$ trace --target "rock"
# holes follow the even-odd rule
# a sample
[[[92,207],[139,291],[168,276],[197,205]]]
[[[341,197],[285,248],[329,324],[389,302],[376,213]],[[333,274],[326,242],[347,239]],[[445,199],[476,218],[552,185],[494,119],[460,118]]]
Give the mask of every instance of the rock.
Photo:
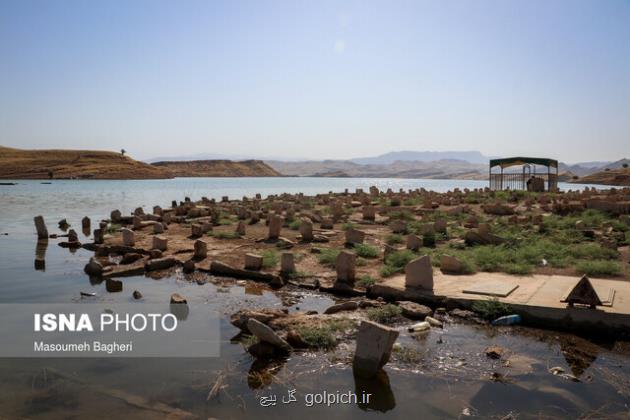
[[[287,335],[286,341],[294,348],[306,348],[309,346],[308,345],[297,331],[293,330],[288,330]]]
[[[134,299],[138,300],[143,298],[141,297],[143,297],[140,291],[136,290],[134,290],[132,295]]]
[[[286,351],[291,351],[291,346],[282,338],[268,326],[253,318],[250,318],[247,322],[247,326],[248,330],[262,342],[268,343],[281,350]]]
[[[110,278],[106,278],[106,290],[109,292],[121,292],[123,289],[123,285],[122,281]]]
[[[164,269],[167,269],[174,266],[178,263],[178,260],[173,257],[166,257],[162,258],[152,259],[146,262],[145,267],[146,271],[152,271]]]
[[[278,237],[277,240],[276,247],[280,248],[281,249],[288,249],[294,247],[296,244],[292,241],[284,237]]]
[[[247,270],[253,270],[258,271],[262,269],[263,259],[263,257],[259,255],[251,253],[247,253],[246,255],[245,253],[245,261],[244,268]]]
[[[402,301],[397,304],[402,310],[403,315],[409,318],[416,319],[425,319],[425,317],[432,315],[433,311],[429,307],[414,302],[408,301]]]
[[[355,278],[356,272],[356,256],[354,253],[347,251],[341,251],[338,256],[336,260],[336,264],[337,280],[343,283],[350,285],[354,285]]]
[[[345,231],[345,243],[348,244],[362,244],[365,238],[365,233],[362,231],[352,228],[349,229]]]
[[[287,316],[287,312],[277,309],[263,309],[259,310],[241,309],[230,317],[230,323],[245,333],[250,333],[247,324],[250,319],[255,319],[262,323],[267,324],[273,320]]]
[[[168,243],[168,239],[162,236],[158,235],[157,236],[153,236],[152,243],[152,247],[153,249],[157,249],[161,251],[165,251],[167,249]]]
[[[48,239],[48,231],[44,221],[43,216],[39,215],[39,216],[34,217],[34,222],[36,229],[38,237],[38,239]]]
[[[395,329],[387,327],[371,321],[362,321],[358,330],[356,344],[356,349],[353,361],[353,371],[356,376],[369,378],[375,376],[379,371],[389,360],[393,346],[399,334]]]
[[[421,288],[427,290],[433,290],[433,270],[431,264],[430,257],[426,255],[413,260],[405,266],[405,287],[410,288]]]
[[[196,269],[195,261],[192,259],[188,259],[190,260],[185,261],[183,265],[183,272],[186,273],[191,273],[195,271]]]
[[[275,357],[277,354],[277,350],[274,346],[269,343],[260,341],[248,346],[247,350],[251,355],[259,359],[269,359]]]
[[[268,239],[274,240],[279,238],[283,224],[285,219],[278,215],[272,214],[269,221]]]
[[[461,261],[454,257],[449,255],[442,255],[440,261],[440,269],[443,273],[460,274],[464,272],[464,267]]]
[[[85,273],[91,276],[98,276],[102,275],[103,271],[103,267],[102,266],[97,260],[92,257],[86,265],[85,264],[84,271]]]
[[[210,273],[214,275],[248,279],[279,283],[279,276],[275,274],[251,270],[239,269],[218,261],[213,261],[210,265]]]
[[[482,207],[485,213],[489,214],[502,216],[505,215],[511,215],[515,213],[514,207],[505,204],[499,203],[490,204],[484,205]]]
[[[419,249],[423,246],[423,242],[422,238],[418,236],[413,234],[409,234],[407,237],[407,241],[406,246],[407,249],[415,251]]]
[[[290,252],[283,252],[281,255],[281,272],[284,274],[290,274],[295,272],[294,254]]]
[[[194,246],[194,258],[197,259],[205,259],[207,256],[207,243],[204,241],[199,239],[195,241]]]
[[[82,229],[89,232],[91,225],[91,221],[89,217],[85,216],[82,220]]]
[[[505,351],[502,347],[498,346],[489,346],[491,347],[486,348],[485,352],[486,356],[492,359],[498,359],[502,358],[505,352]]]
[[[323,218],[320,223],[320,228],[323,229],[332,229],[334,228],[333,221],[331,218]]]
[[[443,328],[443,324],[441,321],[430,316],[426,316],[428,317],[425,317],[425,321],[427,322],[433,327]]]
[[[135,244],[135,233],[131,230],[127,228],[122,228],[121,230],[123,242],[124,246],[134,246]]]
[[[130,264],[138,260],[143,258],[143,255],[138,253],[125,253],[120,262],[121,265],[125,265]]]
[[[350,311],[358,309],[359,305],[357,301],[348,301],[328,307],[324,312],[324,314],[332,314],[337,313],[343,311]]]
[[[177,293],[173,293],[170,297],[170,304],[187,304],[187,302],[186,298],[181,295]]]
[[[66,230],[70,225],[65,218],[63,219],[61,219],[58,223],[58,227],[63,230]]]

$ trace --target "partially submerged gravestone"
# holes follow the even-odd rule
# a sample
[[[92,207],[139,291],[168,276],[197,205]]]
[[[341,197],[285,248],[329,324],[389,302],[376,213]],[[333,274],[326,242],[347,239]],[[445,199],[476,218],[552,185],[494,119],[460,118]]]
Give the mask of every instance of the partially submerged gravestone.
[[[410,288],[419,288],[427,290],[433,290],[433,271],[429,255],[425,255],[414,260],[407,264],[405,268],[405,287]]]
[[[39,215],[39,216],[34,217],[34,221],[38,237],[38,239],[48,239],[48,231],[44,221],[43,216]]]
[[[374,377],[389,360],[393,346],[399,334],[397,330],[379,324],[371,321],[362,321],[357,334],[356,349],[353,361],[353,371],[356,375],[367,378]]]

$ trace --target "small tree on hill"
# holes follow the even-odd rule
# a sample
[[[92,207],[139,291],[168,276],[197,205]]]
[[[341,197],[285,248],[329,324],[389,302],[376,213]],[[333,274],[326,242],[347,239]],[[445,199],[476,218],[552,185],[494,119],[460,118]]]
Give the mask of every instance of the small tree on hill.
[[[126,152],[126,151],[124,148],[120,150],[121,155],[124,156],[125,156]]]
[[[623,163],[622,166],[624,168],[628,168],[629,164],[628,166],[628,163]]]

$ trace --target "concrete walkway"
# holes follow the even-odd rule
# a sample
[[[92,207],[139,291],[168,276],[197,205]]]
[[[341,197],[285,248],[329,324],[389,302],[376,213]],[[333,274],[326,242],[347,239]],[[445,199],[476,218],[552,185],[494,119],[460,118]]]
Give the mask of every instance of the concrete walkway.
[[[405,276],[401,275],[390,278],[374,287],[371,294],[386,296],[399,300],[404,299],[419,301],[434,301],[455,300],[467,307],[475,301],[486,300],[495,295],[499,301],[510,304],[516,312],[531,320],[540,323],[550,322],[561,323],[560,327],[595,327],[626,328],[630,327],[630,282],[624,280],[596,279],[590,278],[591,282],[605,306],[601,306],[594,310],[580,307],[570,308],[562,300],[579,281],[579,277],[547,275],[516,276],[500,273],[478,273],[471,275],[446,275],[434,269],[434,293],[416,289],[405,289]],[[463,291],[476,288],[488,294],[471,294]],[[615,290],[612,305],[608,302],[611,290]],[[515,288],[508,296],[501,297],[505,292]]]

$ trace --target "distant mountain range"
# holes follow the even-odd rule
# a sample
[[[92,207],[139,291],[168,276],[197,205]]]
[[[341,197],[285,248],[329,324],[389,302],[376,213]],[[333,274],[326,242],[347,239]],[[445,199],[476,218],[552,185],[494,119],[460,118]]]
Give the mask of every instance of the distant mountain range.
[[[163,157],[146,160],[150,163],[166,160],[171,161],[180,161],[216,159],[242,160],[247,159],[260,159],[276,171],[286,176],[357,177],[431,178],[436,179],[487,179],[488,162],[496,156],[486,156],[478,151],[395,151],[376,156],[340,160],[316,160],[275,158],[271,157],[263,158],[245,155],[198,154],[189,156]],[[593,161],[570,164],[559,162],[559,173],[565,174],[565,179],[571,179],[575,176],[582,177],[601,171],[616,169],[629,162],[628,158],[616,161]]]
[[[475,164],[487,164],[489,160],[493,158],[485,156],[478,151],[445,151],[441,152],[433,151],[395,151],[373,157],[349,159],[354,163],[366,165],[369,164],[384,165],[391,164],[398,161],[406,161],[429,162],[448,160],[457,160]]]

